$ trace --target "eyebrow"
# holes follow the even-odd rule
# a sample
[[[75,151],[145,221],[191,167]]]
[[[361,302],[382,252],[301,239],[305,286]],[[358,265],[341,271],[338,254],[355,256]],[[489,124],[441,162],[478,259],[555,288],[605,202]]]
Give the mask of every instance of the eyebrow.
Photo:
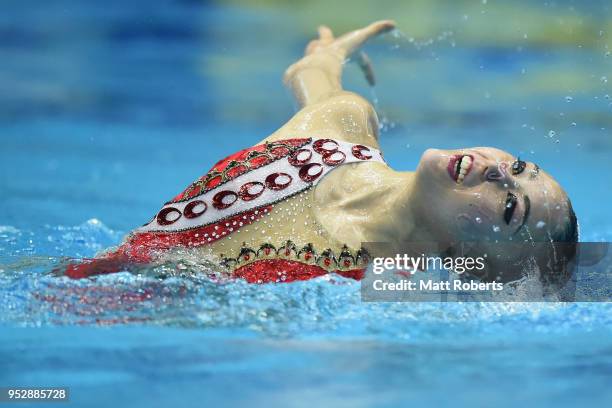
[[[526,195],[524,195],[524,207],[525,205],[524,215],[523,219],[520,225],[514,233],[513,235],[517,234],[520,230],[526,223],[530,214],[531,204],[529,197]]]

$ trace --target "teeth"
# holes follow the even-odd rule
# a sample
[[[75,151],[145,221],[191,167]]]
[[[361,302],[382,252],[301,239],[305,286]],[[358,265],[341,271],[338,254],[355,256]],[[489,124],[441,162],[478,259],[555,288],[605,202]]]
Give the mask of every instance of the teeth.
[[[464,156],[462,161],[461,162],[460,173],[461,173],[465,174],[470,166],[472,162],[472,160],[470,156]]]
[[[463,156],[460,160],[460,164],[459,173],[457,177],[457,183],[460,184],[462,183],[468,171],[468,170],[472,163],[472,160],[470,156]]]

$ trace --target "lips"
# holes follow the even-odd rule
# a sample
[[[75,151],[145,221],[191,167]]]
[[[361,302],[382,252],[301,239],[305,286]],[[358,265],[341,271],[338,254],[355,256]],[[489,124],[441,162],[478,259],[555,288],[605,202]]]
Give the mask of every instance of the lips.
[[[473,166],[474,160],[474,156],[470,155],[455,155],[450,158],[447,168],[448,173],[453,180],[458,184],[462,184],[464,179],[469,173]]]

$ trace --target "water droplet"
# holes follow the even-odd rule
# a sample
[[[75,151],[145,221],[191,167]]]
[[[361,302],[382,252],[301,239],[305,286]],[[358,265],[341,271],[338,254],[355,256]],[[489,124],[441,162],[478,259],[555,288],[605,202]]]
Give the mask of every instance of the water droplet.
[[[482,219],[480,217],[476,217],[475,220],[476,222],[480,224],[481,222],[482,224]]]
[[[536,227],[536,228],[540,229],[544,227],[547,224],[541,220],[537,222]]]
[[[495,225],[492,227],[494,232],[499,232],[501,230],[499,226]]]
[[[569,103],[573,101],[573,97],[571,96],[566,96],[565,99],[565,101]]]
[[[578,148],[582,147],[581,146],[580,142],[579,144],[578,142],[576,146],[578,147],[576,148]]]
[[[600,79],[602,83],[607,83],[608,81],[607,77],[606,76],[602,76]]]
[[[577,123],[576,122],[572,122],[571,125],[572,127],[576,127],[577,125]]]
[[[560,141],[561,140],[557,139],[555,141],[556,144],[560,143]]]
[[[548,132],[548,136],[551,138],[553,138],[556,134],[557,133],[553,130],[551,130]]]

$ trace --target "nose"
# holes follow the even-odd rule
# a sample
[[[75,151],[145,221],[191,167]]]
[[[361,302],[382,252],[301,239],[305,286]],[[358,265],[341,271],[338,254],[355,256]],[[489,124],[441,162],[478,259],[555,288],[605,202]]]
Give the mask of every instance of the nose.
[[[487,164],[487,165],[483,173],[483,177],[485,181],[490,182],[500,183],[501,185],[506,184],[510,184],[512,181],[512,177],[510,173],[510,165],[506,162],[491,162]]]

